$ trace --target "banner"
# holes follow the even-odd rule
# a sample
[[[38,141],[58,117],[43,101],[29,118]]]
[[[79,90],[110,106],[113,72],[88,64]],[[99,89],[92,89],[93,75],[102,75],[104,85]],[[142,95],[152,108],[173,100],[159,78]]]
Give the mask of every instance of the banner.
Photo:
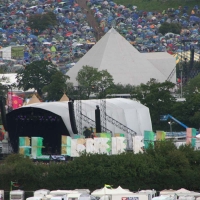
[[[134,153],[144,152],[143,151],[144,145],[143,139],[144,141],[144,137],[142,136],[134,136],[133,139],[133,149]]]
[[[30,143],[30,138],[28,137],[19,137],[19,153],[26,156],[30,156],[30,148],[31,150]]]
[[[144,147],[145,149],[149,147],[150,144],[154,146],[155,134],[153,131],[144,131]]]
[[[11,92],[8,92],[7,97],[7,105],[9,108],[16,109],[22,107],[23,103],[23,98],[20,97],[16,95]]]
[[[156,131],[156,140],[159,141],[164,141],[166,136],[166,132],[162,131]]]
[[[197,133],[196,129],[192,128],[187,128],[186,131],[186,144],[191,144],[194,148],[196,145],[196,131]]]
[[[16,95],[12,95],[12,108],[15,109],[22,107],[23,103],[23,99],[20,97]]]
[[[43,138],[41,137],[31,137],[31,145],[32,149],[31,154],[32,158],[36,159],[36,157],[42,156],[43,141]]]

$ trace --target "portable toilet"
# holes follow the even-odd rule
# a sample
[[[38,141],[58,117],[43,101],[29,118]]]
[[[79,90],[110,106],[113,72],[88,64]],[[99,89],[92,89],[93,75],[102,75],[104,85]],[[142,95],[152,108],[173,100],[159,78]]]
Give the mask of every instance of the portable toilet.
[[[10,192],[10,200],[24,200],[24,191],[22,190],[14,190]]]
[[[0,190],[0,200],[4,200],[4,190]]]
[[[43,189],[39,189],[41,190],[36,190],[34,193],[34,197],[43,197],[49,195],[50,191],[51,190]]]

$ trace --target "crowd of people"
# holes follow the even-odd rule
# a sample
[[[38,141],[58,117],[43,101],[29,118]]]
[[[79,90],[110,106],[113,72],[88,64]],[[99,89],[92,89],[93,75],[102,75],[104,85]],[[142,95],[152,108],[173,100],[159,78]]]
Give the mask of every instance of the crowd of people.
[[[10,0],[1,2],[0,11],[0,43],[1,47],[13,46],[20,45],[24,46],[24,52],[26,52],[26,58],[17,58],[10,64],[18,64],[25,65],[37,60],[48,60],[59,66],[61,71],[64,73],[70,68],[96,43],[98,33],[96,27],[91,27],[88,21],[88,13],[92,14],[97,21],[101,29],[105,34],[112,26],[120,33],[134,46],[141,52],[164,52],[175,53],[190,50],[192,45],[198,53],[199,45],[198,40],[200,40],[200,6],[196,5],[192,11],[186,6],[180,6],[177,8],[170,8],[161,12],[152,12],[141,10],[134,5],[127,7],[123,5],[118,5],[110,0],[86,0],[87,10],[79,6],[76,0],[33,0]],[[48,28],[37,34],[28,25],[29,16],[46,13],[47,12],[52,12],[56,15],[57,21],[57,25]],[[163,35],[158,31],[164,22],[173,23],[178,23],[182,26],[181,34],[167,33]],[[182,43],[182,39],[191,41],[190,42]]]

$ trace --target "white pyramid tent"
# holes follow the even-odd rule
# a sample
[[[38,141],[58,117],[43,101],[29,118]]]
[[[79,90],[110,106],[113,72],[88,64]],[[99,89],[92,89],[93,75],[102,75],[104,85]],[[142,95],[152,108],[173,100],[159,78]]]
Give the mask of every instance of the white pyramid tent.
[[[93,67],[98,68],[98,70],[107,70],[113,77],[115,83],[127,84],[138,85],[142,83],[146,83],[152,78],[154,78],[160,82],[164,82],[169,76],[173,70],[175,66],[175,58],[167,53],[158,53],[156,57],[156,53],[151,53],[146,57],[145,53],[141,53],[138,51],[123,37],[112,27],[87,53],[66,73],[70,76],[70,80],[75,86],[78,85],[76,78],[79,70],[85,65]],[[173,77],[172,82],[177,81]],[[163,58],[158,59],[160,55]]]
[[[127,189],[123,189],[120,185],[118,188],[114,189],[113,190],[113,194],[133,194],[133,192],[131,192]]]

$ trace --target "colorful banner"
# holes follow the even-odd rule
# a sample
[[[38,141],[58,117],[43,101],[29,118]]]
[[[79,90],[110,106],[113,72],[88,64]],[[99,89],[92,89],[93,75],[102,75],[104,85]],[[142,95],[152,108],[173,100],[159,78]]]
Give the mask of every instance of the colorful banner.
[[[12,108],[15,109],[22,107],[23,103],[23,99],[20,97],[16,95],[12,95]]]
[[[164,141],[166,136],[166,132],[162,131],[156,131],[156,140],[159,141]]]
[[[144,148],[147,149],[148,148],[150,144],[154,146],[155,134],[153,131],[144,131]]]
[[[13,108],[11,109],[16,109],[22,107],[23,103],[23,98],[20,97],[16,95],[11,92],[8,92],[7,99],[7,103],[8,107]]]
[[[30,156],[30,148],[31,150],[30,143],[30,138],[28,137],[19,137],[19,153],[26,156]]]
[[[32,137],[31,139],[31,143],[32,149],[31,154],[32,158],[36,159],[36,157],[42,156],[43,141],[43,138],[41,137]]]
[[[195,128],[187,128],[186,131],[186,144],[191,144],[193,148],[194,147],[196,146],[196,132],[197,132]]]
[[[100,133],[99,136],[101,137],[95,137],[94,139],[90,138],[84,138],[72,139],[68,136],[62,136],[62,145],[61,147],[62,155],[67,155],[73,157],[79,157],[83,152],[90,153],[95,154],[93,153],[104,154],[119,154],[125,152],[126,146],[126,138],[124,137],[111,137],[111,133]]]

